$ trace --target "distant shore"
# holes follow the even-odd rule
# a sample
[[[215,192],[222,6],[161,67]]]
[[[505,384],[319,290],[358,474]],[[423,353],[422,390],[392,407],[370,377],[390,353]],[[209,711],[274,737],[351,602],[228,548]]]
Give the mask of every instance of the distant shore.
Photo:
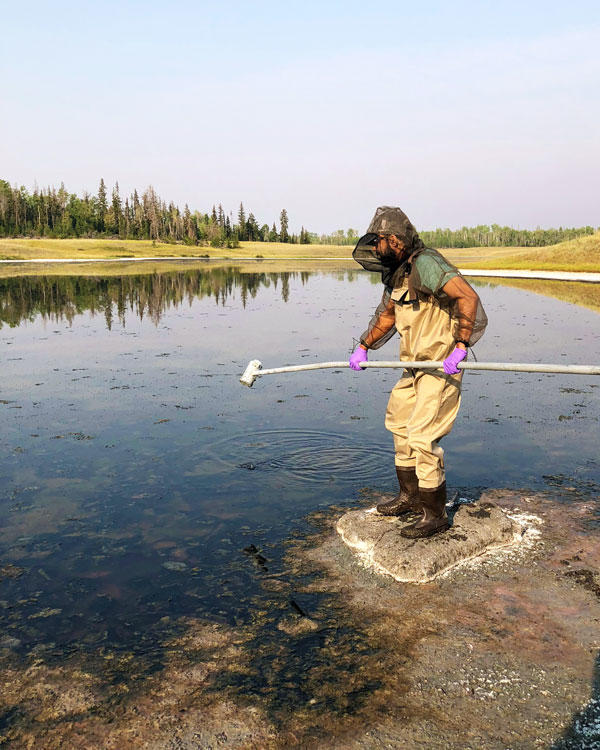
[[[57,262],[118,260],[123,261],[154,260],[158,262],[206,260],[236,261],[251,260],[290,260],[338,261],[351,260],[352,246],[254,242],[242,242],[238,248],[229,249],[134,240],[106,239],[46,239],[13,238],[0,240],[0,260],[6,261]],[[459,267],[493,270],[525,270],[583,272],[600,272],[600,232],[573,240],[542,248],[508,247],[440,248],[440,252]]]

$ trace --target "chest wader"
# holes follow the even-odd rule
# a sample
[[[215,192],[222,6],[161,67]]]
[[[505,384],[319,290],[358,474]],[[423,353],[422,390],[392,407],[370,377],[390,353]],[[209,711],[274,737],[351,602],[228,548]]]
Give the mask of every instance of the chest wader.
[[[435,249],[426,247],[408,217],[398,206],[379,206],[366,232],[358,241],[351,256],[366,270],[380,273],[385,289],[381,302],[360,341],[368,349],[377,349],[392,337],[397,329],[402,337],[401,361],[445,360],[454,349],[456,341],[468,339],[470,344],[476,343],[485,331],[487,317],[476,294],[476,310],[459,305],[458,297],[450,298],[443,290],[447,283],[461,273]],[[386,515],[403,515],[417,507],[423,514],[418,522],[402,530],[403,535],[413,538],[432,535],[449,527],[445,511],[445,479],[442,450],[438,441],[451,430],[459,408],[461,375],[452,376],[437,372],[408,372],[392,390],[386,415],[386,426],[394,435],[396,469],[400,487],[399,495],[390,502],[378,505],[377,510]],[[402,255],[390,250],[389,239],[393,235],[402,245]],[[388,245],[380,247],[380,240],[388,236]],[[396,325],[390,325],[390,318],[394,318]]]
[[[385,426],[394,436],[395,464],[401,491],[390,504],[382,504],[380,511],[387,515],[401,515],[413,509],[422,512],[422,517],[415,523],[402,529],[402,535],[411,538],[429,536],[450,527],[445,511],[446,491],[443,450],[439,444],[440,439],[449,433],[457,416],[460,404],[462,373],[454,376],[441,372],[407,371],[392,389],[386,412]],[[455,347],[450,315],[434,297],[416,297],[411,300],[406,282],[403,286],[393,290],[391,298],[396,303],[395,314],[396,328],[401,337],[400,361],[444,360]]]

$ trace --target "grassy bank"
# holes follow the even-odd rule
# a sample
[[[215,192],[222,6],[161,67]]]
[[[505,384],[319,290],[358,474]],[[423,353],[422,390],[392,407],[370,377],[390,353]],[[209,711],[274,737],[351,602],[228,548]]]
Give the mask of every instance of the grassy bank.
[[[480,260],[467,259],[460,265],[492,270],[513,270],[528,269],[556,271],[600,272],[600,232],[582,237],[554,245],[533,250],[529,248],[521,248],[515,253],[512,248],[493,248],[504,251],[492,258],[482,255]]]
[[[134,260],[117,263],[102,261],[79,264],[53,263],[17,264],[0,264],[0,278],[9,278],[17,276],[63,276],[67,275],[112,277],[203,269],[234,268],[242,273],[264,273],[338,271],[345,274],[362,272],[353,259],[336,261],[328,260],[297,261],[282,259],[268,259],[262,260],[248,259],[219,261],[193,258],[175,259],[169,260],[151,260],[142,262]]]
[[[179,245],[149,241],[105,239],[14,239],[0,239],[0,259],[10,260],[49,259],[81,260],[90,259],[110,259],[128,257],[133,259],[142,257],[193,258],[231,258],[281,260],[297,258],[309,259],[328,258],[351,259],[352,247],[348,246],[310,244],[305,245],[282,243],[242,242],[239,248],[232,249]],[[455,263],[478,263],[511,254],[518,255],[528,250],[524,248],[504,248],[472,248],[448,249],[441,251]]]
[[[224,258],[255,258],[260,257],[282,259],[299,257],[306,258],[325,257],[325,258],[350,256],[352,248],[329,245],[306,245],[278,243],[243,242],[239,248],[232,249],[182,245],[139,240],[99,239],[14,239],[0,239],[0,259],[10,260],[47,259],[111,259],[123,257]]]
[[[301,245],[282,243],[243,242],[239,248],[229,249],[189,246],[134,240],[88,239],[1,239],[0,244],[0,259],[28,260],[33,259],[103,259],[153,257],[180,258],[216,258],[281,260],[331,258],[351,259],[352,247],[331,245]],[[600,232],[573,240],[537,249],[497,247],[491,248],[460,248],[442,249],[443,254],[451,261],[462,267],[475,267],[483,269],[525,269],[567,271],[600,271]]]

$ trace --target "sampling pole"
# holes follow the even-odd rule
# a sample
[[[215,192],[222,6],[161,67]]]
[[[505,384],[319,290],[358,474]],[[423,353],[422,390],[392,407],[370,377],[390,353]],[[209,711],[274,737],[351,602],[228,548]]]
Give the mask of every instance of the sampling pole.
[[[556,374],[589,375],[600,375],[600,366],[574,365],[566,365],[527,363],[460,362],[457,367],[462,370],[478,370]],[[240,379],[240,383],[249,387],[253,385],[257,377],[274,374],[322,369],[342,369],[348,367],[348,361],[325,362],[302,365],[294,365],[275,368],[263,369],[260,360],[251,360]],[[364,362],[360,363],[361,368],[388,368],[434,370],[443,369],[443,361],[384,361]]]

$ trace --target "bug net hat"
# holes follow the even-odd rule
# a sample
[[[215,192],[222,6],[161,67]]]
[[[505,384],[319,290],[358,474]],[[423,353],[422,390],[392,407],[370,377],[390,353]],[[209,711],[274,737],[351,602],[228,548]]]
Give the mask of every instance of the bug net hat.
[[[404,245],[406,258],[424,247],[424,243],[421,240],[414,226],[406,215],[399,207],[382,206],[377,208],[374,216],[370,223],[366,233],[359,239],[353,251],[353,257],[365,270],[380,272],[382,276],[382,281],[387,284],[396,271],[404,263],[399,258],[392,261],[381,259],[376,254],[377,239],[379,235],[395,235]]]

